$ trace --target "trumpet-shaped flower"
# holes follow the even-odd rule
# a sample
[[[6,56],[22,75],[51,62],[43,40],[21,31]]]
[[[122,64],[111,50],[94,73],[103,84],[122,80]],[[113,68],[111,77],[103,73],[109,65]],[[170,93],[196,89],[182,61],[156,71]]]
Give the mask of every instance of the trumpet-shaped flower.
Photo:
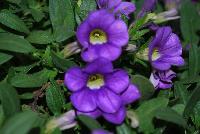
[[[136,100],[140,97],[140,94],[136,86],[135,86],[129,82],[129,77],[125,70],[119,69],[113,69],[112,63],[106,59],[102,58],[92,61],[94,62],[88,63],[86,67],[82,69],[78,67],[74,67],[68,70],[65,76],[65,84],[72,93],[70,97],[71,101],[73,105],[77,110],[79,114],[85,114],[95,118],[101,115],[109,121],[114,123],[119,124],[124,120],[126,111],[124,105],[132,102]]]
[[[158,70],[169,70],[172,65],[180,66],[184,64],[184,60],[181,56],[182,52],[182,47],[179,39],[177,35],[173,33],[170,27],[162,27],[157,30],[156,35],[152,41],[149,45],[149,55],[148,53],[149,60],[154,68]]]
[[[125,23],[121,20],[116,20],[114,16],[106,10],[101,10],[90,13],[87,19],[78,27],[77,34],[77,38],[83,48],[82,54],[81,55],[84,61],[89,62],[90,62],[98,58],[102,57],[112,61],[116,60],[121,54],[121,47],[127,45],[129,37],[127,27]]]

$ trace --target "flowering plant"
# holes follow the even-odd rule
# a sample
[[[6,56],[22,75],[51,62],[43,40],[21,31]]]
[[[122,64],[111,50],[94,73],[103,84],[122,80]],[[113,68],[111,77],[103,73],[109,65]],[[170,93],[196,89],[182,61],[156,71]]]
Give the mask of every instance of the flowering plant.
[[[124,134],[185,133],[199,133],[200,127],[200,63],[199,33],[200,29],[200,2],[195,0],[84,0],[5,0],[0,2],[0,97],[0,134],[27,134],[31,133],[52,134],[71,133],[82,134]]]

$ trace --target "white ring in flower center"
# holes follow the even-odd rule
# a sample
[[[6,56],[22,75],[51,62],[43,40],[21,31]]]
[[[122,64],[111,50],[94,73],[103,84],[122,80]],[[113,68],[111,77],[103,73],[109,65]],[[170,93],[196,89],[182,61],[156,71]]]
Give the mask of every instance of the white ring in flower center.
[[[89,36],[89,40],[91,44],[96,45],[101,45],[107,42],[107,36],[105,32],[100,29],[96,29],[92,31]]]
[[[90,76],[89,77],[89,78],[87,82],[87,87],[88,87],[92,90],[97,90],[103,86],[104,84],[104,79],[103,75],[99,74],[95,74]]]
[[[152,61],[154,61],[160,58],[161,56],[157,48],[156,47],[153,51],[152,56]]]

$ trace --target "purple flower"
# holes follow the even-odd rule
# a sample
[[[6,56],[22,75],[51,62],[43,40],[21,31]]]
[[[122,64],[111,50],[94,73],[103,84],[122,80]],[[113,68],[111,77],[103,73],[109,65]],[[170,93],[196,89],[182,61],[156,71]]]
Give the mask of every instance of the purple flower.
[[[87,65],[84,69],[78,67],[74,67],[68,70],[65,76],[65,84],[72,93],[70,97],[71,101],[73,105],[77,110],[79,114],[85,114],[90,116],[96,118],[102,115],[104,118],[113,123],[120,124],[125,119],[126,111],[124,105],[130,103],[131,103],[140,98],[140,94],[136,86],[130,84],[128,73],[121,69],[113,69],[112,63],[109,60],[102,58],[95,60]]]
[[[160,88],[161,89],[166,89],[171,88],[173,84],[171,80],[172,79],[175,77],[176,77],[176,72],[175,74],[172,70],[169,70],[165,71],[153,71],[153,72],[150,77],[150,80],[156,89]]]
[[[154,68],[158,70],[169,70],[172,64],[173,65],[180,66],[184,64],[184,60],[181,56],[182,52],[182,47],[179,39],[177,35],[173,33],[170,27],[162,27],[157,30],[156,35],[152,41],[149,45],[149,55],[148,53],[149,60],[153,67]]]
[[[130,2],[122,2],[122,0],[97,0],[97,1],[99,8],[107,9],[115,14],[116,14],[117,17],[121,17],[122,14],[126,16],[128,19],[129,17],[127,16],[136,10],[136,9],[134,4]]]
[[[83,47],[83,50],[81,55],[84,61],[89,62],[101,57],[106,58],[109,60],[113,61],[117,59],[120,56],[121,52],[121,47],[127,45],[129,37],[127,27],[125,23],[121,20],[116,20],[114,16],[112,14],[105,10],[101,10],[90,13],[87,19],[78,27],[77,34],[77,38],[80,43]]]
[[[143,3],[141,11],[138,13],[138,18],[141,18],[142,17],[147,13],[154,9],[154,8],[156,4],[157,0],[144,0],[144,3]]]

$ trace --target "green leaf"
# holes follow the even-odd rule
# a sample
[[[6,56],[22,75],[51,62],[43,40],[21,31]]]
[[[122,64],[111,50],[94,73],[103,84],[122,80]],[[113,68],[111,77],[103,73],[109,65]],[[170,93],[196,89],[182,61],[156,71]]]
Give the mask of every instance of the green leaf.
[[[0,105],[0,127],[2,127],[2,125],[5,119],[4,110],[3,112],[3,107],[4,106]]]
[[[54,64],[57,68],[63,70],[61,71],[65,71],[69,68],[75,65],[76,65],[75,62],[72,61],[68,59],[65,59],[61,58],[58,56],[53,52],[51,52],[51,54],[52,60]]]
[[[20,0],[7,0],[7,1],[15,4],[18,4],[22,1]]]
[[[134,134],[136,133],[132,132],[130,127],[129,127],[124,123],[121,125],[116,127],[117,134]]]
[[[198,126],[196,127],[200,128],[200,101],[198,101],[198,102],[194,108],[194,112],[192,116],[192,121],[194,122],[195,126]]]
[[[152,97],[153,93],[154,95],[155,90],[154,86],[152,84],[146,77],[139,75],[134,75],[132,78],[132,82],[138,87],[142,95],[141,99],[144,100],[148,99],[148,98]]]
[[[196,44],[192,44],[190,45],[189,58],[189,77],[190,79],[196,76],[198,76],[198,75],[200,71],[200,67],[199,69],[200,63],[200,51],[197,45]]]
[[[178,113],[174,110],[170,108],[165,107],[167,108],[158,109],[155,114],[155,117],[158,119],[164,120],[165,121],[174,123],[179,125],[185,128],[187,127],[187,123],[183,117]]]
[[[6,117],[9,117],[15,114],[20,111],[20,103],[18,95],[16,91],[12,86],[7,83],[3,82],[1,82],[0,85],[0,95],[1,105],[2,103],[4,113]]]
[[[52,34],[48,31],[34,31],[32,32],[31,32],[29,36],[26,38],[29,42],[37,44],[48,44],[53,42],[53,38]]]
[[[84,115],[78,115],[78,120],[79,120],[87,127],[92,131],[93,130],[97,129],[101,129],[101,125],[94,119],[88,116]]]
[[[80,17],[84,20],[87,16],[89,13],[90,12],[96,10],[97,5],[95,0],[82,0],[80,6],[80,12],[79,10],[80,14],[79,12]]]
[[[35,9],[34,8],[30,9],[30,11],[35,21],[40,22],[45,16],[45,14],[41,11],[39,9]]]
[[[189,94],[187,90],[187,85],[184,85],[180,82],[175,82],[174,87],[174,93],[177,100],[178,98],[179,102],[179,103],[184,104],[186,104],[187,103]]]
[[[75,21],[72,2],[71,0],[49,0],[49,9],[50,17],[52,24],[53,28],[54,36],[57,42],[60,42],[65,40],[69,38],[74,35]]]
[[[22,38],[19,36],[9,34],[5,33],[0,33],[0,50],[5,50],[13,52],[24,53],[29,53],[34,51],[35,50],[33,46],[26,40]]]
[[[0,13],[0,23],[1,23],[6,26],[10,28],[20,32],[29,33],[29,29],[27,28],[25,24],[19,17],[14,14],[13,14],[8,10],[2,10]]]
[[[186,2],[182,2],[181,7],[180,13],[181,15],[181,31],[185,41],[187,42],[185,43],[188,43],[192,45],[194,45],[198,43],[199,39],[198,35],[196,33],[198,29],[199,31],[200,27],[199,28],[200,21],[200,17],[196,9],[196,7],[194,3],[193,5],[191,1],[184,1]]]
[[[48,89],[47,87],[46,94],[46,101],[48,106],[52,113],[54,113],[54,115],[58,115],[60,114],[64,104],[65,104],[65,100],[63,92],[62,92],[60,87],[55,81],[51,81],[50,87]]]
[[[136,111],[137,116],[138,114],[139,122],[139,130],[144,133],[152,133],[154,132],[154,128],[153,123],[152,121],[154,116],[155,116],[155,112],[158,108],[159,109],[166,107],[168,103],[168,99],[164,98],[161,98],[160,97],[146,101],[140,105],[138,109]]]
[[[30,111],[24,111],[26,112],[22,112],[17,114],[13,116],[8,120],[7,121],[1,129],[0,133],[5,134],[27,134],[32,128],[37,127],[45,122],[44,121],[44,120],[39,117],[37,113]]]
[[[33,99],[34,98],[34,94],[32,93],[24,93],[20,95],[19,94],[20,99]]]
[[[10,80],[11,85],[15,87],[24,88],[31,88],[40,87],[47,82],[51,75],[54,75],[54,72],[53,72],[45,69],[41,71],[33,74],[28,74],[18,73],[13,76]]]
[[[0,51],[0,65],[1,65],[6,62],[10,60],[13,56],[5,53],[1,53]]]
[[[190,97],[189,98],[189,99],[184,110],[184,114],[182,114],[186,117],[189,117],[193,111],[195,106],[196,105],[199,100],[200,102],[200,95],[199,97],[200,91],[200,85],[198,85],[193,91]]]

